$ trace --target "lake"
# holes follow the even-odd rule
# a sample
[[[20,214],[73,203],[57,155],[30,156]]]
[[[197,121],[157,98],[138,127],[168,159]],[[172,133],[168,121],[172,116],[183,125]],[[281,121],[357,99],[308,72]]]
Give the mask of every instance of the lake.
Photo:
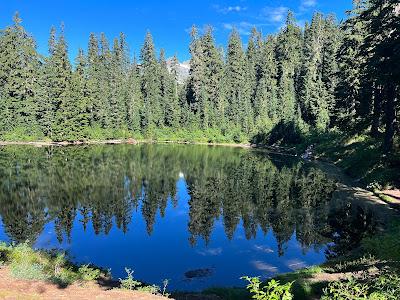
[[[105,145],[56,147],[0,146],[0,240],[10,242],[31,242],[36,248],[65,250],[73,261],[79,263],[92,263],[106,269],[110,268],[114,278],[125,277],[125,267],[132,269],[137,279],[160,285],[163,279],[170,279],[170,289],[195,291],[214,286],[244,286],[240,277],[246,275],[267,278],[279,273],[288,272],[322,262],[356,245],[363,236],[373,231],[378,223],[373,214],[351,202],[335,199],[336,181],[325,173],[317,164],[282,155],[272,155],[265,152],[238,148],[185,145]]]

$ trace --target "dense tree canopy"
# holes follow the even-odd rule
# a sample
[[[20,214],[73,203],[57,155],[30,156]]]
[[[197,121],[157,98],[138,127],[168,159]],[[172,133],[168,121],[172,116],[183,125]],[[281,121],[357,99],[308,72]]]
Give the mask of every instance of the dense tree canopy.
[[[23,28],[18,13],[14,17],[14,24],[0,31],[0,135],[2,139],[43,138],[68,141],[139,136],[152,137],[161,130],[171,133],[178,130],[212,132],[233,141],[277,142],[290,136],[288,141],[305,132],[325,132],[335,127],[341,129],[367,130],[375,137],[384,136],[384,150],[389,151],[393,148],[394,138],[398,131],[400,38],[400,8],[397,0],[357,0],[346,21],[339,25],[333,16],[315,13],[311,21],[302,28],[298,26],[293,14],[289,12],[284,27],[276,34],[265,37],[254,28],[245,48],[238,32],[233,29],[226,50],[216,45],[212,28],[207,28],[202,34],[193,26],[189,48],[191,56],[189,77],[183,82],[179,78],[179,63],[176,57],[167,59],[163,50],[158,54],[150,32],[146,34],[139,59],[132,58],[123,33],[110,44],[105,35],[90,34],[87,53],[81,50],[73,65],[69,62],[67,42],[64,37],[63,28],[59,32],[53,27],[50,32],[48,56],[38,55],[34,40]]]

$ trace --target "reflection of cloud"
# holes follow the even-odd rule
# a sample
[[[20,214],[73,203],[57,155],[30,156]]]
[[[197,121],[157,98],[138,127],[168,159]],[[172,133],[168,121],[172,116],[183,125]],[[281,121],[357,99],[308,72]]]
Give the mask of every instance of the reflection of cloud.
[[[213,248],[209,249],[201,250],[197,251],[197,253],[203,256],[217,256],[221,254],[222,252],[222,248]]]
[[[296,270],[304,268],[308,267],[307,266],[306,262],[302,261],[298,259],[292,259],[285,262],[286,266],[290,268],[292,270]]]
[[[276,273],[278,270],[278,268],[268,264],[262,261],[258,260],[254,261],[251,261],[251,263],[257,270],[270,272],[272,273]]]
[[[274,253],[274,250],[268,247],[260,245],[256,245],[254,246],[255,250],[266,253]]]

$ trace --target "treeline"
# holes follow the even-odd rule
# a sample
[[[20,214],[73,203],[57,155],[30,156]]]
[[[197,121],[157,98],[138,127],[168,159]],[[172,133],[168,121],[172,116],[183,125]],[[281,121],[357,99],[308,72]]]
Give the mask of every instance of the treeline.
[[[183,130],[188,132],[201,131],[206,135],[238,142],[247,141],[274,143],[280,141],[294,142],[307,132],[325,132],[333,128],[361,131],[368,130],[374,137],[385,133],[384,149],[391,150],[396,130],[399,90],[400,32],[399,2],[392,0],[357,0],[344,23],[338,24],[334,17],[315,13],[311,21],[302,29],[297,23],[292,13],[288,13],[286,24],[277,34],[264,36],[254,28],[245,49],[238,31],[232,30],[226,51],[216,45],[211,27],[201,34],[195,26],[192,30],[190,48],[190,77],[182,84],[178,83],[179,64],[176,56],[167,62],[163,49],[158,56],[151,35],[147,32],[139,60],[131,58],[124,34],[114,39],[111,46],[104,34],[90,34],[87,52],[80,50],[73,67],[68,58],[68,49],[62,28],[58,34],[53,27],[49,41],[49,56],[43,57],[37,53],[34,39],[23,29],[18,13],[14,18],[14,24],[0,32],[0,133],[3,139],[30,137],[57,140],[79,140],[136,136],[154,137],[162,130],[171,135]]]

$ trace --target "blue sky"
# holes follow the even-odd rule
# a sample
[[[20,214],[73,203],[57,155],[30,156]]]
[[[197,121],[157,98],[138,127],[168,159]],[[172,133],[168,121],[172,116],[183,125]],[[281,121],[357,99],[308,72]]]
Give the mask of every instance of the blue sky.
[[[110,41],[121,32],[125,33],[132,52],[138,52],[143,41],[146,30],[150,30],[153,35],[157,49],[164,48],[168,57],[176,53],[181,61],[189,58],[188,48],[190,27],[195,24],[200,28],[210,25],[215,28],[215,34],[218,45],[225,45],[230,31],[233,27],[237,28],[246,42],[250,30],[254,25],[265,34],[275,32],[281,27],[288,9],[294,11],[300,25],[310,19],[313,12],[318,11],[335,14],[339,20],[345,18],[344,12],[351,8],[351,0],[267,0],[263,1],[255,0],[242,0],[228,1],[224,0],[186,1],[155,1],[115,0],[111,1],[99,0],[5,0],[0,0],[0,27],[3,28],[12,23],[12,16],[15,11],[19,11],[25,27],[36,39],[39,51],[43,54],[47,54],[47,42],[51,25],[59,26],[63,21],[65,25],[65,32],[69,46],[71,58],[75,57],[79,47],[86,50],[89,32],[105,32]]]

